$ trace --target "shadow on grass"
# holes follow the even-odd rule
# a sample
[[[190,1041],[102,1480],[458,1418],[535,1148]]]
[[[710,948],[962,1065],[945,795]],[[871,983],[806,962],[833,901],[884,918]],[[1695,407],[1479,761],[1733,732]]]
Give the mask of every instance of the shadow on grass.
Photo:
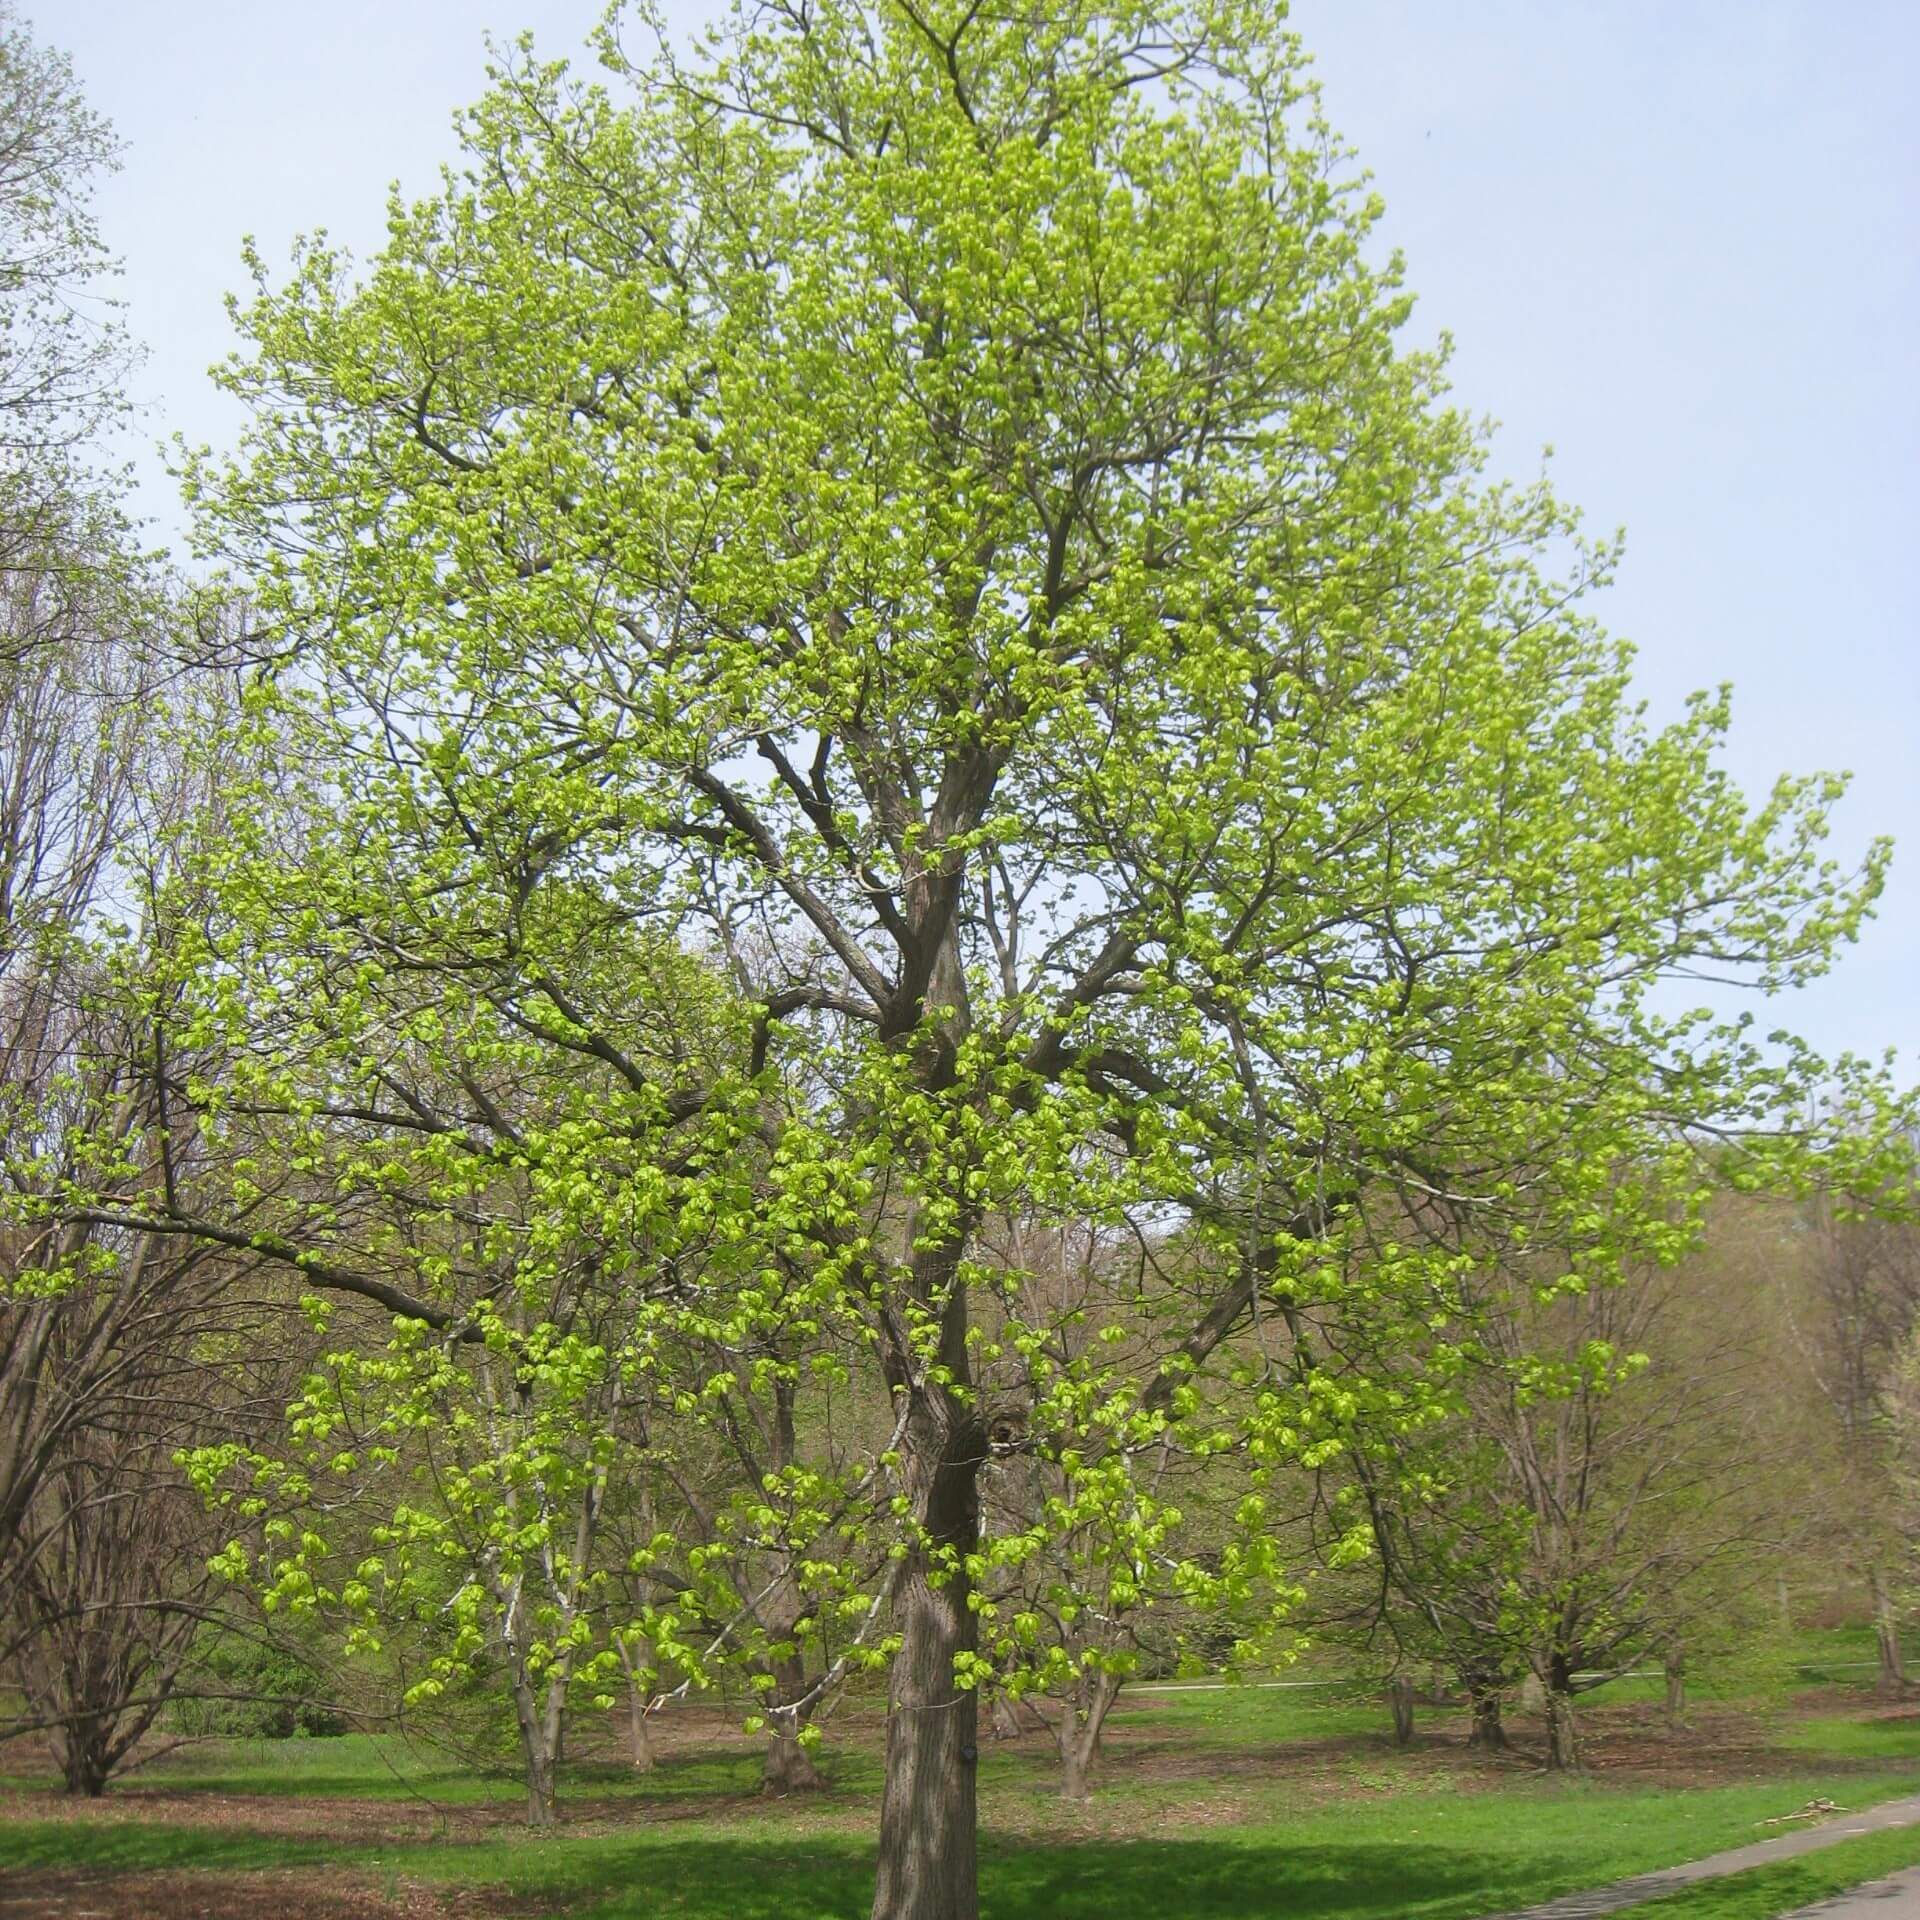
[[[982,1920],[1403,1920],[1463,1920],[1579,1885],[1579,1868],[1550,1854],[1490,1862],[1461,1849],[1324,1844],[1251,1845],[1199,1841],[1087,1843],[1046,1848],[993,1849],[982,1859]],[[662,1914],[681,1920],[864,1920],[872,1898],[873,1876],[867,1848],[810,1840],[781,1845],[654,1841],[618,1857],[612,1848],[508,1875],[521,1895],[563,1900],[569,1920],[647,1920]]]
[[[0,1825],[0,1867],[12,1872],[84,1870],[90,1882],[169,1869],[233,1875],[265,1869],[311,1871],[316,1885],[373,1873],[510,1892],[528,1913],[600,1920],[865,1920],[873,1892],[871,1852],[866,1842],[820,1835],[748,1836],[719,1828],[683,1836],[649,1832],[352,1847],[216,1828],[139,1822],[37,1822]],[[1463,1832],[1460,1845],[1383,1843],[1379,1839],[1252,1841],[1216,1835],[1183,1841],[1088,1841],[1043,1847],[989,1843],[982,1862],[982,1920],[1469,1920],[1573,1890],[1593,1878],[1588,1853],[1543,1844],[1502,1852]]]
[[[12,1871],[85,1869],[90,1877],[184,1869],[213,1873],[310,1868],[320,1877],[379,1871],[458,1885],[506,1888],[537,1911],[563,1910],[573,1920],[864,1920],[873,1895],[871,1850],[849,1839],[631,1836],[354,1848],[232,1831],[128,1823],[47,1822],[0,1827],[0,1863]],[[1580,1880],[1579,1866],[1548,1851],[1491,1861],[1464,1848],[1315,1843],[1251,1844],[1208,1840],[990,1848],[982,1863],[982,1920],[1461,1920],[1568,1889]]]

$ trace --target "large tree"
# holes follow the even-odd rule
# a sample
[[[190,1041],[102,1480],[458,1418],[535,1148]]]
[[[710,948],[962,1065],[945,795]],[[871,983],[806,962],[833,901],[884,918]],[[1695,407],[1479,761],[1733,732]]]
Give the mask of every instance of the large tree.
[[[240,458],[192,470],[204,539],[255,583],[281,771],[312,786],[299,858],[232,833],[222,860],[240,932],[209,937],[208,980],[276,925],[314,962],[269,1000],[296,1053],[327,1033],[334,1104],[368,1132],[367,1188],[401,1135],[522,1174],[633,1239],[618,1268],[661,1320],[651,1353],[707,1328],[799,1375],[772,1331],[860,1354],[877,1379],[860,1458],[769,1482],[797,1537],[858,1536],[828,1585],[854,1639],[882,1621],[892,1657],[876,1915],[949,1920],[975,1912],[976,1593],[1031,1536],[982,1534],[980,1475],[999,1445],[1043,1448],[1060,1479],[1047,1521],[1126,1568],[1161,1550],[1148,1476],[1168,1449],[1245,1456],[1246,1494],[1206,1573],[1255,1583],[1271,1569],[1262,1477],[1370,1419],[1406,1418],[1421,1389],[1328,1367],[1298,1309],[1359,1288],[1421,1324],[1469,1269],[1545,1240],[1583,1281],[1682,1249],[1714,1173],[1776,1165],[1809,1068],[1664,988],[1703,969],[1776,989],[1820,970],[1867,909],[1883,854],[1849,877],[1819,857],[1828,780],[1786,781],[1754,809],[1717,766],[1724,696],[1653,730],[1632,702],[1627,658],[1574,605],[1608,568],[1546,492],[1486,486],[1475,431],[1444,406],[1441,363],[1396,341],[1409,302],[1370,238],[1375,206],[1324,126],[1275,9],[1223,0],[1028,10],[814,1],[750,7],[690,62],[602,40],[603,88],[519,52],[464,122],[466,165],[425,202],[393,206],[386,248],[362,280],[320,241],[240,314],[249,350],[225,376],[254,414]],[[401,1029],[358,1042],[401,980],[406,1044],[432,1050],[463,994],[534,1047],[592,1062],[606,1107],[511,1139],[481,1078],[423,1116],[380,1077]],[[1114,1309],[1111,1338],[1059,1340],[1040,1289],[981,1253],[984,1225],[1010,1215],[1180,1226],[1187,1255]],[[731,981],[743,1018],[734,1050],[705,1058],[622,1044],[636,1012],[605,971],[623,936],[653,953],[661,930]],[[332,1253],[341,1205],[327,1195],[268,1249],[453,1341],[550,1339],[410,1259],[406,1288]],[[317,1123],[323,1103],[278,1056],[247,1078]],[[695,1661],[722,1644],[663,1614],[643,1624]],[[1695,1123],[1766,1137],[1704,1160]],[[727,1249],[678,1273],[679,1238]],[[699,1382],[679,1382],[676,1417],[701,1418]]]

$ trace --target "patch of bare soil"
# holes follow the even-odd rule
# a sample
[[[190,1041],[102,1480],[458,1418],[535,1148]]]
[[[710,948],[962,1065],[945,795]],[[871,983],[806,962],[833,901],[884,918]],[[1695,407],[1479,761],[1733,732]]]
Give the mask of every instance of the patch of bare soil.
[[[518,1801],[447,1807],[429,1801],[225,1794],[190,1789],[126,1786],[93,1801],[57,1795],[0,1794],[0,1820],[136,1822],[238,1830],[277,1837],[326,1839],[346,1845],[479,1838],[504,1830],[523,1830],[525,1817]]]
[[[1661,1709],[1650,1705],[1625,1705],[1592,1710],[1580,1717],[1581,1752],[1588,1769],[1599,1775],[1659,1787],[1712,1787],[1807,1770],[1808,1756],[1779,1747],[1775,1742],[1776,1722],[1766,1717],[1717,1706],[1694,1708],[1682,1727],[1669,1727]],[[1538,1737],[1544,1749],[1544,1728]]]
[[[333,1871],[119,1873],[65,1869],[10,1873],[0,1880],[0,1920],[487,1920],[533,1911],[482,1890],[429,1888],[400,1883],[388,1889]]]
[[[1414,1741],[1405,1749],[1393,1746],[1383,1707],[1380,1732],[1224,1748],[1170,1736],[1147,1715],[1111,1730],[1105,1743],[1104,1779],[1118,1786],[1174,1788],[1174,1794],[1156,1806],[1156,1821],[1216,1825],[1242,1816],[1245,1793],[1259,1786],[1286,1785],[1310,1802],[1445,1783],[1460,1791],[1486,1790],[1546,1769],[1546,1729],[1533,1715],[1507,1715],[1508,1748],[1489,1752],[1468,1747],[1465,1709],[1429,1706],[1421,1709]],[[1712,1704],[1696,1708],[1681,1727],[1668,1726],[1663,1708],[1651,1702],[1584,1708],[1578,1716],[1583,1757],[1589,1771],[1608,1780],[1666,1788],[1717,1786],[1806,1771],[1807,1755],[1777,1745],[1779,1718]],[[1044,1757],[1050,1744],[1046,1733],[1031,1733],[995,1745]],[[1920,1718],[1920,1706],[1891,1706],[1875,1718]],[[1795,1717],[1820,1710],[1821,1698],[1795,1701]],[[1859,1707],[1858,1693],[1837,1703]]]
[[[1861,1687],[1842,1684],[1829,1684],[1795,1694],[1794,1705],[1798,1711],[1824,1714],[1851,1713],[1864,1720],[1884,1721],[1920,1718],[1920,1698],[1911,1691],[1897,1698],[1882,1698],[1869,1693]]]

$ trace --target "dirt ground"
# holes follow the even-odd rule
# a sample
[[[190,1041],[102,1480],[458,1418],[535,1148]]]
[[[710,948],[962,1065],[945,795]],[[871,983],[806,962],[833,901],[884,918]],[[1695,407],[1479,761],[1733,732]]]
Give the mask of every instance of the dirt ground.
[[[0,1880],[0,1920],[489,1920],[531,1912],[529,1908],[471,1889],[424,1888],[400,1882],[389,1888],[352,1875],[313,1872],[127,1873],[63,1870],[9,1874]]]

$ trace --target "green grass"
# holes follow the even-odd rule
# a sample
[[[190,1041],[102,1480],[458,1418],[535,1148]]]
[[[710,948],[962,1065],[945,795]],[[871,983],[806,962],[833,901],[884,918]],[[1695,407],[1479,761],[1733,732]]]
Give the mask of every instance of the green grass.
[[[1755,1786],[1664,1793],[1529,1781],[1497,1792],[1399,1792],[1167,1837],[1036,1842],[987,1834],[982,1873],[985,1920],[1464,1920],[1751,1841],[1760,1821],[1822,1793],[1857,1807],[1920,1784],[1914,1777],[1828,1779],[1812,1775]],[[311,1865],[510,1891],[538,1914],[566,1910],[570,1920],[860,1920],[871,1897],[871,1845],[862,1804],[859,1832],[821,1831],[817,1811],[734,1822],[699,1816],[620,1831],[348,1846],[142,1821],[29,1822],[0,1828],[0,1861],[18,1868],[70,1865],[123,1870],[194,1867],[218,1871]]]
[[[1920,1829],[1911,1828],[1861,1836],[1809,1854],[1698,1885],[1627,1910],[1635,1920],[1774,1920],[1780,1915],[1920,1863]]]
[[[494,1804],[517,1806],[524,1800],[524,1787],[509,1763],[494,1771],[477,1770],[443,1753],[395,1736],[349,1735],[318,1740],[220,1739],[175,1751],[120,1777],[109,1794],[114,1800],[153,1792],[275,1796],[288,1799],[345,1797],[400,1802],[423,1799],[450,1808]],[[650,1803],[754,1795],[760,1787],[761,1762],[758,1747],[746,1744],[672,1758],[648,1775],[637,1775],[624,1763],[576,1763],[564,1771],[562,1799],[629,1800],[639,1807]],[[879,1785],[879,1760],[860,1751],[830,1752],[824,1767],[836,1787],[856,1793]],[[53,1793],[58,1785],[48,1773],[0,1775],[0,1786],[20,1793]]]
[[[1388,1715],[1377,1688],[1360,1690],[1339,1685],[1322,1688],[1238,1687],[1194,1688],[1150,1694],[1122,1694],[1112,1716],[1112,1725],[1132,1727],[1149,1733],[1162,1731],[1212,1747],[1236,1747],[1296,1741],[1340,1739],[1380,1733],[1388,1727]]]
[[[1907,1717],[1860,1720],[1838,1715],[1804,1721],[1780,1730],[1779,1744],[1790,1749],[1865,1761],[1920,1762],[1920,1713]]]
[[[215,1872],[334,1864],[342,1853],[333,1843],[254,1833],[242,1828],[212,1828],[144,1821],[58,1821],[13,1821],[0,1826],[0,1865],[11,1871],[72,1867],[94,1871],[141,1872],[178,1869]]]
[[[1374,1689],[1196,1691],[1124,1698],[1118,1720],[1128,1733],[1092,1809],[1061,1803],[1046,1753],[990,1746],[982,1757],[983,1913],[991,1920],[1463,1920],[1710,1854],[1763,1836],[1762,1822],[1822,1796],[1855,1808],[1920,1787],[1920,1723],[1827,1716],[1779,1723],[1780,1744],[1799,1757],[1790,1771],[1754,1784],[1676,1789],[1435,1770],[1430,1753],[1395,1751]],[[0,1823],[0,1868],[182,1869],[228,1874],[275,1868],[487,1888],[518,1898],[528,1914],[591,1920],[860,1920],[869,1905],[879,1771],[869,1720],[829,1735],[830,1796],[766,1808],[757,1799],[759,1757],[754,1742],[720,1736],[640,1777],[618,1764],[567,1767],[561,1799],[572,1824],[546,1837],[457,1815],[487,1802],[518,1809],[518,1781],[386,1738],[216,1742],[173,1754],[114,1791],[102,1818],[34,1818],[47,1779],[28,1781],[22,1820]],[[397,1815],[387,1838],[360,1813],[329,1838],[323,1804],[330,1798],[450,1809],[446,1829]],[[228,1803],[217,1826],[195,1824],[196,1794],[304,1799],[317,1806],[284,1819],[254,1819]],[[1831,1636],[1789,1657],[1852,1658]],[[1778,1870],[1836,1873],[1825,1854]],[[1423,1730],[1458,1713],[1424,1708]],[[1660,1909],[1701,1920],[1719,1907]],[[1774,1708],[1772,1685],[1747,1696]],[[1874,1854],[1858,1877],[1885,1871]],[[1779,1910],[1729,1906],[1727,1916]]]

